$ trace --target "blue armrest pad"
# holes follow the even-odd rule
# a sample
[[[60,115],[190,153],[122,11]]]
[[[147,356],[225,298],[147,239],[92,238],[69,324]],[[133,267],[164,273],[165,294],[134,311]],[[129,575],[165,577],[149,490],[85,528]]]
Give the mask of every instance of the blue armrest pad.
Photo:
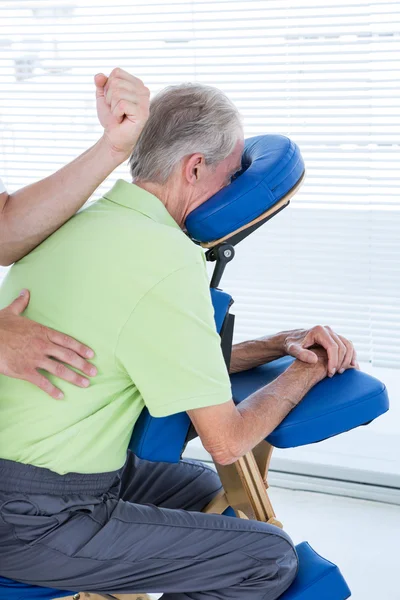
[[[341,375],[335,375],[332,379],[327,378],[314,387],[305,397],[302,401],[268,437],[267,441],[276,447],[283,448],[295,447],[317,442],[368,423],[384,413],[389,409],[389,401],[386,387],[377,379],[360,371],[352,369],[346,371]],[[293,360],[289,356],[254,369],[231,376],[233,396],[235,403],[239,403],[254,392],[272,381],[287,369]]]
[[[190,213],[185,223],[188,232],[191,238],[200,242],[210,242],[226,236],[260,216],[283,198],[300,180],[305,170],[304,163],[298,146],[287,137],[279,135],[263,135],[250,138],[246,140],[242,161],[242,169],[240,173],[231,183]]]
[[[307,542],[303,542],[296,547],[299,560],[299,569],[296,578],[291,586],[280,598],[280,600],[345,600],[351,596],[350,590],[337,566],[322,557],[315,552]]]

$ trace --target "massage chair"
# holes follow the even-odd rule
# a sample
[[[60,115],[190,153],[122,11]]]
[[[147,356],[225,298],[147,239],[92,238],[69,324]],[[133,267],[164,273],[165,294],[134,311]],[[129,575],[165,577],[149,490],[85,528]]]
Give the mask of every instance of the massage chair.
[[[215,263],[210,286],[216,328],[220,335],[223,355],[229,368],[234,328],[234,316],[230,311],[233,301],[230,295],[220,289],[220,282],[226,265],[234,258],[236,245],[286,207],[303,182],[305,169],[299,147],[288,138],[280,135],[264,135],[246,139],[241,170],[228,185],[191,213],[186,220],[186,230],[191,239],[205,249],[207,260]],[[230,466],[215,465],[224,489],[203,511],[238,518],[254,519],[282,527],[274,512],[268,493],[268,472],[273,448],[291,448],[315,443],[369,423],[387,411],[389,404],[386,388],[380,381],[358,370],[348,370],[342,374],[324,380],[314,387],[271,434],[250,452]],[[197,435],[186,412],[162,418],[153,418],[145,408],[136,423],[129,448],[141,458],[153,461],[179,462],[187,444]],[[296,547],[299,560],[298,574],[290,588],[282,595],[281,600],[344,600],[352,594],[338,567],[318,554],[306,541]],[[284,372],[294,359],[287,357],[231,376],[233,401],[237,404]],[[42,588],[0,577],[0,600],[48,600],[65,597],[84,598],[83,593]]]

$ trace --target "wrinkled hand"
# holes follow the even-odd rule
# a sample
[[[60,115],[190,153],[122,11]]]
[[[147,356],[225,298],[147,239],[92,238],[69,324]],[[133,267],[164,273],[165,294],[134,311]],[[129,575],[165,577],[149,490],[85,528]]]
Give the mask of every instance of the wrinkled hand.
[[[297,358],[291,366],[292,370],[294,368],[302,372],[307,371],[309,376],[309,381],[313,387],[328,376],[328,356],[326,350],[320,346],[313,346],[312,350],[314,358],[312,363],[303,361]]]
[[[94,357],[94,351],[70,337],[32,321],[20,315],[28,306],[30,296],[28,290],[23,290],[18,298],[8,307],[0,311],[0,373],[7,376],[28,381],[32,383],[54,398],[59,399],[63,398],[63,393],[50,382],[45,376],[37,371],[42,369],[64,380],[81,387],[88,387],[90,381],[61,363],[65,363],[92,377],[97,374],[96,368],[84,359]]]
[[[149,116],[150,92],[140,79],[136,78],[120,68],[115,68],[108,78],[102,73],[95,75],[97,113],[100,122],[104,129],[104,134],[114,152],[129,156]]]
[[[300,329],[287,332],[284,339],[284,352],[304,362],[312,364],[318,362],[318,357],[313,346],[320,346],[325,349],[328,357],[328,375],[331,377],[337,372],[341,374],[347,369],[352,368],[359,368],[357,360],[357,355],[352,342],[337,334],[328,326],[316,326],[307,330]]]

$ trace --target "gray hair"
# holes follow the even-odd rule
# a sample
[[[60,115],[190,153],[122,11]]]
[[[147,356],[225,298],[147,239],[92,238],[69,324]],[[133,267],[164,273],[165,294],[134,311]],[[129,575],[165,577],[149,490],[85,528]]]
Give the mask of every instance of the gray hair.
[[[216,165],[232,153],[238,140],[243,134],[241,120],[238,110],[222,91],[214,87],[196,83],[171,86],[164,89],[155,96],[150,105],[150,114],[129,161],[132,178],[164,184],[180,161],[186,156],[198,152],[204,155],[206,164]]]

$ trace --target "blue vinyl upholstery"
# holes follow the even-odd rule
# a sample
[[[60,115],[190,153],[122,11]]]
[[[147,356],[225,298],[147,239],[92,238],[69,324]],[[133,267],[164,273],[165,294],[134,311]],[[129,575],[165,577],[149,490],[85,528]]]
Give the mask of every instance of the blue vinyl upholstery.
[[[360,371],[349,370],[340,375],[335,375],[332,379],[326,378],[311,390],[302,401],[268,437],[267,441],[277,448],[288,448],[311,444],[347,431],[370,422],[384,413],[389,409],[389,401],[386,387],[377,379]],[[240,402],[257,390],[269,383],[286,370],[293,360],[289,356],[245,372],[235,374],[231,376],[233,398],[236,404]]]
[[[288,590],[280,597],[280,600],[345,600],[351,596],[350,590],[337,566],[317,554],[306,541],[296,546],[299,562],[299,568],[297,576],[295,580]]]
[[[44,588],[21,583],[4,578],[0,576],[0,600],[52,600],[56,598],[60,598],[73,595],[75,592],[60,591],[52,588]]]
[[[186,220],[185,225],[191,238],[201,242],[208,242],[219,239],[231,233],[261,215],[283,198],[300,180],[305,170],[304,163],[298,146],[285,136],[277,135],[263,135],[250,138],[245,141],[245,147],[242,160],[242,171],[232,182],[192,212]]]

